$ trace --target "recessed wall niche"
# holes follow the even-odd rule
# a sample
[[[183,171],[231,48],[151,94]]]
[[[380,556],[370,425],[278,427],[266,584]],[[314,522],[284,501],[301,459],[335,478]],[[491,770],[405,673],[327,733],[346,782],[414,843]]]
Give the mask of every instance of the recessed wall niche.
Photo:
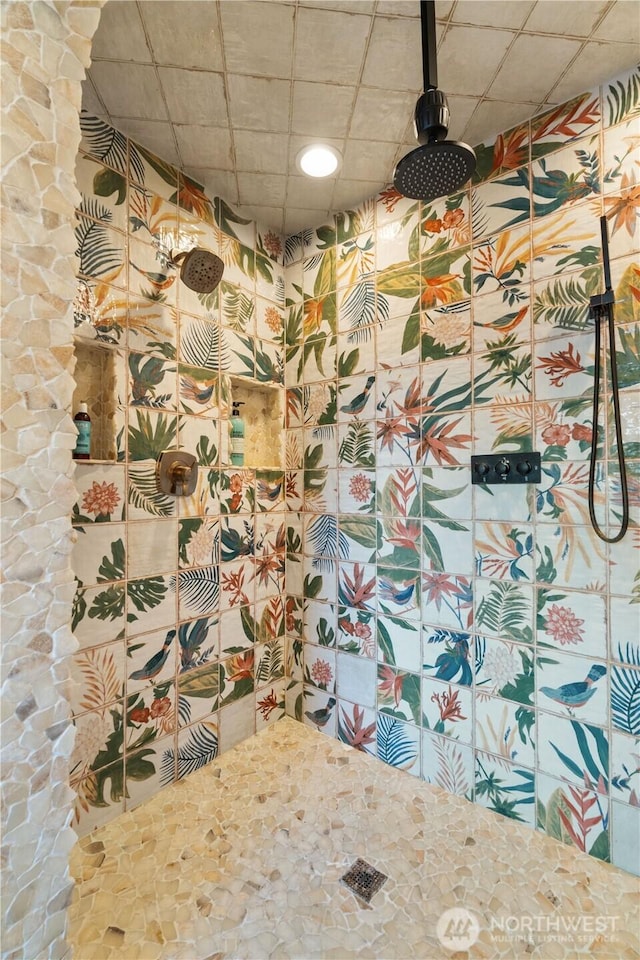
[[[284,464],[284,409],[283,404],[284,392],[279,385],[265,384],[239,377],[229,376],[229,426],[231,421],[231,406],[233,402],[241,402],[240,413],[245,425],[244,466],[259,469],[282,469]]]
[[[77,361],[75,371],[76,387],[74,391],[72,405],[72,417],[76,413],[81,402],[86,402],[91,420],[91,461],[104,461],[115,462],[117,458],[116,427],[116,414],[118,403],[118,371],[121,355],[113,346],[102,342],[79,337],[75,337],[74,342]]]

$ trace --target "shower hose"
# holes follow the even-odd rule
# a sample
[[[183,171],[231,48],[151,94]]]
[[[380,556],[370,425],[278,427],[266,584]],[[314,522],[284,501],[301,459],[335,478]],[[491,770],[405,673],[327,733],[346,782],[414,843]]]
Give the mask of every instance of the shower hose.
[[[605,281],[605,293],[592,297],[590,301],[595,323],[595,353],[592,428],[589,477],[588,500],[589,514],[592,526],[597,536],[606,543],[615,543],[620,541],[627,531],[629,520],[629,498],[622,435],[615,337],[614,312],[613,306],[615,301],[611,283],[606,216],[602,216],[600,220]],[[622,516],[619,530],[615,536],[608,537],[601,528],[596,517],[594,505],[597,461],[598,457],[598,427],[601,383],[601,358],[602,346],[601,323],[606,319],[608,328],[609,358],[618,466],[620,474],[620,483],[622,506]],[[603,449],[605,461],[607,456],[607,438],[605,429],[603,433]]]

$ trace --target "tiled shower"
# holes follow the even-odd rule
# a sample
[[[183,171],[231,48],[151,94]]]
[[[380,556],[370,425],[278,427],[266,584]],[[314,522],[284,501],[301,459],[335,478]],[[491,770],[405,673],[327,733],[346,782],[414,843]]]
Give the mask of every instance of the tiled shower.
[[[78,832],[87,833],[287,714],[398,768],[633,872],[640,852],[640,688],[638,523],[640,338],[636,144],[640,97],[637,69],[478,146],[478,173],[467,191],[429,204],[409,201],[389,189],[328,222],[284,239],[247,221],[175,169],[97,119],[85,116],[77,182],[83,197],[76,230],[81,269],[75,315],[79,336],[88,317],[99,340],[78,337],[78,356],[102,356],[113,403],[95,397],[94,419],[105,426],[107,457],[77,467],[74,628],[81,647],[75,655],[73,705],[78,732],[72,770]],[[625,540],[607,548],[591,533],[586,510],[594,342],[585,304],[602,286],[599,216],[608,217],[633,526]],[[283,442],[271,442],[268,460],[233,468],[228,457],[229,402],[245,383],[258,398]],[[471,484],[470,455],[533,450],[542,454],[542,483],[503,488]],[[218,253],[225,262],[224,280],[213,296],[200,298],[182,285],[164,252],[198,243]],[[200,484],[192,498],[163,498],[154,486],[155,458],[175,446],[198,455]],[[598,477],[597,507],[615,519],[621,508],[614,439],[601,437],[607,469]],[[584,705],[564,705],[559,687],[584,679],[595,664],[605,668]],[[157,671],[148,662],[165,647],[168,654]]]

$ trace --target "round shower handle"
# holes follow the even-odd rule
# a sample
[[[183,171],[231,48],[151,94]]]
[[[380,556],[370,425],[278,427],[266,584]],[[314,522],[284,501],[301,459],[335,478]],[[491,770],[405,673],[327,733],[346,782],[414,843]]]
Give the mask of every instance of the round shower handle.
[[[518,472],[521,476],[527,476],[531,472],[532,468],[531,463],[527,460],[522,460],[517,463],[516,468]]]
[[[501,479],[506,480],[511,468],[508,459],[504,458],[497,462],[494,469],[496,473]]]

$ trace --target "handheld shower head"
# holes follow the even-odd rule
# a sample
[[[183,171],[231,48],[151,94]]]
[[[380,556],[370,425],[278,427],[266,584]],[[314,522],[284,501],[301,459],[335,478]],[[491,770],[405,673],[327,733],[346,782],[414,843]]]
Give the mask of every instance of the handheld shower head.
[[[177,266],[182,261],[180,268],[180,279],[191,289],[197,293],[206,294],[213,292],[221,281],[224,269],[224,263],[217,255],[204,248],[195,247],[191,251],[178,253],[172,256],[172,263]]]
[[[424,90],[415,107],[414,122],[416,137],[421,145],[400,159],[394,172],[393,181],[395,187],[404,197],[429,201],[452,193],[462,188],[472,175],[476,166],[476,157],[472,148],[465,143],[446,140],[449,122],[449,110],[446,96],[437,87],[435,20],[435,5],[433,0],[421,0]]]

